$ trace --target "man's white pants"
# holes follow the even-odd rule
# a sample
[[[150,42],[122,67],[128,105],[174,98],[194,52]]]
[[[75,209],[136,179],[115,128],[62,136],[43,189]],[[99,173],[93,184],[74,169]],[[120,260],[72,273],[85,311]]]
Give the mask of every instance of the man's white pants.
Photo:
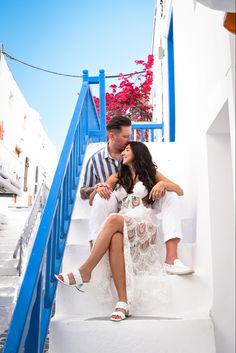
[[[161,220],[162,225],[163,237],[165,242],[171,239],[176,238],[182,239],[181,218],[181,206],[180,202],[179,197],[175,192],[166,192],[165,196],[160,199],[161,200],[155,202],[153,206],[157,213],[158,219]],[[108,200],[102,198],[97,194],[94,199],[93,204],[91,211],[89,223],[89,230],[88,241],[94,241],[97,237],[101,227],[107,217],[112,213],[118,213],[118,207],[117,200],[113,192]]]

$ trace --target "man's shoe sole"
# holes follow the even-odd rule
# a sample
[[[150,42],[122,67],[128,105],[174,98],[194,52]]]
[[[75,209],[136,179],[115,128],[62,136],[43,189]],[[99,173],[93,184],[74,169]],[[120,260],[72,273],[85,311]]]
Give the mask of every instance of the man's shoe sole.
[[[190,275],[194,273],[194,270],[184,272],[178,271],[180,272],[173,272],[166,270],[165,269],[165,273],[169,275]]]

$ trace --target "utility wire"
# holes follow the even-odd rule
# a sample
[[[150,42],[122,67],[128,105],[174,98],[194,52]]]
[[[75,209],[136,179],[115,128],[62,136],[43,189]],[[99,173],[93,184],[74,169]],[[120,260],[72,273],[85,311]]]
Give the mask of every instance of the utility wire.
[[[6,52],[5,51],[3,48],[0,52],[8,58],[12,60],[22,64],[29,67],[48,73],[62,76],[69,77],[77,78],[81,78],[84,76],[80,75],[76,75],[61,73],[54,71],[53,71],[39,67],[36,66],[25,62],[14,57]],[[122,74],[122,76],[125,76],[136,75],[144,73],[146,71],[138,71],[140,72],[136,72],[127,74]],[[109,75],[104,77],[108,79],[113,78],[119,78],[120,76],[120,74],[116,75]]]

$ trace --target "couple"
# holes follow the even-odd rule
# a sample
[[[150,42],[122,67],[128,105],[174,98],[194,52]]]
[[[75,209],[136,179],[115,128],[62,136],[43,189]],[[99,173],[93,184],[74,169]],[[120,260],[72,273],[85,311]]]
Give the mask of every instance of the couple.
[[[93,244],[90,255],[80,268],[66,274],[62,273],[55,276],[61,283],[79,288],[90,281],[92,271],[105,257],[109,256],[108,264],[116,289],[119,301],[116,305],[116,309],[111,316],[112,321],[121,321],[131,314],[129,306],[133,299],[135,283],[135,277],[144,273],[154,273],[160,259],[160,240],[157,232],[159,224],[157,214],[161,218],[166,250],[166,257],[163,269],[169,274],[189,274],[193,272],[189,267],[182,264],[177,255],[177,244],[182,237],[179,216],[178,196],[183,195],[182,189],[157,171],[147,147],[142,142],[129,142],[131,131],[131,120],[125,117],[115,117],[107,124],[108,144],[90,158],[87,165],[81,194],[81,198],[89,198],[89,202],[93,205],[90,218],[89,240]]]

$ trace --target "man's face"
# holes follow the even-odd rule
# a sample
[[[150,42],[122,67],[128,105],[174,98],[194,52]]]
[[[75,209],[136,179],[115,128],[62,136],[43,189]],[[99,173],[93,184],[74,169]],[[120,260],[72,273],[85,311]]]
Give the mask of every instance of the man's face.
[[[123,126],[120,132],[110,132],[109,137],[109,142],[112,143],[115,148],[116,149],[122,152],[128,144],[130,140],[131,131],[131,127],[129,126]]]

